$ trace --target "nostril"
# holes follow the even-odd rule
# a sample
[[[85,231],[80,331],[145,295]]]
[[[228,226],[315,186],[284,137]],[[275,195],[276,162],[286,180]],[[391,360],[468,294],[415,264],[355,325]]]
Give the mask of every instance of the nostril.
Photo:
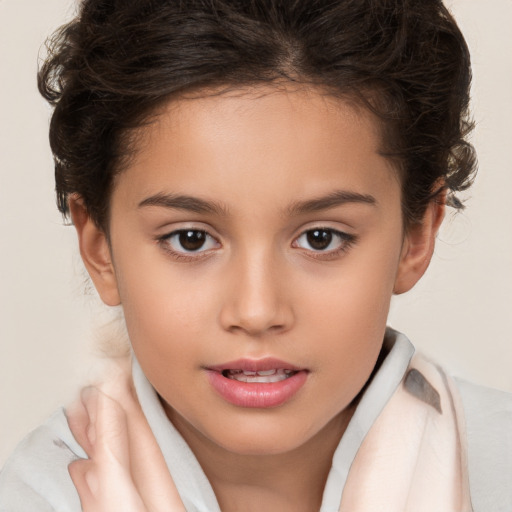
[[[283,292],[283,280],[276,280],[274,274],[268,270],[264,271],[264,265],[253,265],[245,272],[234,272],[232,277],[233,281],[226,288],[227,293],[224,297],[225,301],[222,300],[219,319],[223,329],[232,333],[244,333],[251,336],[258,336],[271,333],[275,334],[288,330],[293,322],[293,314],[291,304]],[[250,271],[257,267],[257,272]]]
[[[241,323],[238,325],[233,325],[229,326],[226,330],[233,333],[244,333],[249,336],[256,337],[269,334],[278,334],[288,329],[286,325],[282,324],[258,326],[253,324]]]

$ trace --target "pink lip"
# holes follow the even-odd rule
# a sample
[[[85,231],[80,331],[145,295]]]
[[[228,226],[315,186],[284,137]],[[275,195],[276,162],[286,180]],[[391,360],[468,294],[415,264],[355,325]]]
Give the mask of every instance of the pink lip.
[[[206,368],[209,381],[216,392],[228,402],[239,407],[256,408],[270,408],[282,405],[293,397],[305,383],[309,372],[288,363],[272,358],[258,360],[242,359]],[[224,376],[222,372],[229,369],[234,370],[257,371],[264,371],[274,369],[283,369],[295,371],[293,375],[279,382],[265,383],[251,383],[241,382]]]

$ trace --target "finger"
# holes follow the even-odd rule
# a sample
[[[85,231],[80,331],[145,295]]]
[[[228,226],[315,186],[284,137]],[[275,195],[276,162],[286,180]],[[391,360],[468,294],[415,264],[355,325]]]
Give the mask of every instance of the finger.
[[[151,430],[137,399],[130,371],[124,370],[102,388],[124,411],[125,417],[130,419],[126,422],[130,457],[130,469],[133,481],[146,507],[153,512],[185,512],[185,508],[170,474],[162,453]]]
[[[94,450],[94,458],[97,463],[101,463],[107,466],[124,468],[129,471],[130,465],[130,459],[128,435],[128,424],[126,414],[124,410],[117,401],[103,393],[101,390],[97,389],[90,391],[83,402],[90,418],[90,425],[88,429],[89,437],[90,442],[94,438],[93,444]]]
[[[84,395],[86,398],[89,391],[84,390],[81,394],[81,397],[65,409],[65,413],[69,427],[74,437],[78,443],[90,458],[92,451],[92,444],[89,438],[91,420],[87,409],[84,404]]]
[[[81,395],[80,405],[76,405],[69,413],[69,419],[77,437],[86,446],[90,460],[77,461],[70,466],[70,474],[81,499],[83,508],[95,512],[118,510],[129,512],[147,512],[131,478],[126,414],[116,401],[106,395],[96,388],[87,388]]]
[[[132,477],[146,507],[153,512],[185,512],[185,508],[167,467],[166,462],[133,391],[128,387],[122,402],[129,418],[128,429]]]
[[[97,483],[93,474],[91,471],[92,463],[90,460],[80,459],[68,465],[68,471],[80,498],[81,506],[83,512],[101,512],[96,507],[97,505],[95,497],[95,488]],[[90,488],[92,484],[93,489]]]
[[[68,470],[79,496],[83,512],[110,512],[120,510],[124,512],[149,512],[144,506],[140,497],[133,486],[124,476],[120,478],[121,474],[118,472],[112,474],[109,469],[104,466],[96,464],[93,460],[82,460],[74,461],[68,466]]]

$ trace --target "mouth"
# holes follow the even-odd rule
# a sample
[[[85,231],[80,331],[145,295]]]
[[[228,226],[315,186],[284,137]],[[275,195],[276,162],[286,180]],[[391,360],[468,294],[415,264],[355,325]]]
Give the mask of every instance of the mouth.
[[[292,399],[306,383],[309,373],[307,369],[301,368],[273,358],[267,358],[259,360],[242,359],[216,366],[204,368],[207,372],[209,381],[215,391],[226,401],[236,406],[247,408],[270,408],[280,406]]]
[[[221,372],[223,376],[240,382],[251,383],[274,383],[283,381],[293,376],[293,375],[298,372],[290,369],[278,368],[280,369],[272,369],[268,370],[254,371],[235,369],[228,369]]]
[[[224,377],[241,382],[256,383],[270,383],[279,382],[290,378],[298,372],[307,370],[281,360],[274,358],[269,357],[261,359],[241,359],[214,366],[208,367],[204,369],[220,373]]]

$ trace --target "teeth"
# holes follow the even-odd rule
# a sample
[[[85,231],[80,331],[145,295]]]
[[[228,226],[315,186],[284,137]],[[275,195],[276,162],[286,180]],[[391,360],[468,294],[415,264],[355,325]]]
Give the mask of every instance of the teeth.
[[[268,376],[276,374],[277,370],[275,369],[271,369],[273,370],[261,371],[256,372],[258,375],[263,376]],[[246,372],[243,373],[246,374]]]
[[[288,378],[295,373],[293,370],[285,369],[270,369],[272,370],[258,371],[258,372],[242,370],[227,370],[223,372],[226,377],[242,382],[255,383],[269,383],[282,381]]]

